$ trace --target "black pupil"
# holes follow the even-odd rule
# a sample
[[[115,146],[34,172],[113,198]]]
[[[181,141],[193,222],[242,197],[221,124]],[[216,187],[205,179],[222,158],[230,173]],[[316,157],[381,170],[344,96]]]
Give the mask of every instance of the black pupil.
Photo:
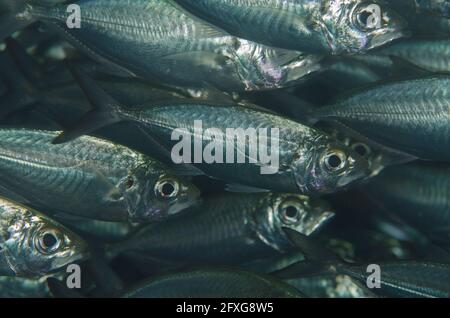
[[[366,156],[367,154],[367,149],[362,145],[359,145],[355,146],[354,150],[361,156]]]
[[[297,215],[297,209],[293,206],[289,206],[287,207],[286,207],[285,211],[286,217],[291,218],[295,218]]]
[[[47,233],[43,235],[43,241],[44,247],[49,248],[51,248],[56,245],[57,241],[56,237],[53,234]]]
[[[134,184],[134,180],[132,178],[128,178],[126,182],[126,185],[127,189],[131,188]]]
[[[360,23],[364,26],[368,26],[368,21],[372,14],[372,13],[368,11],[364,11],[360,13],[359,18]]]
[[[173,184],[169,183],[166,183],[162,186],[161,191],[164,196],[169,196],[173,193],[175,189]]]
[[[337,168],[341,166],[342,162],[341,158],[339,156],[335,155],[332,155],[328,157],[328,162],[329,166],[333,168]]]

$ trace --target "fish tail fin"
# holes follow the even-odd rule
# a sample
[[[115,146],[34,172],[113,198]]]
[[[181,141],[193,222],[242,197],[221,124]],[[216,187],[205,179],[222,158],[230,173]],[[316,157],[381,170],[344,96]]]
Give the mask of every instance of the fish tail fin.
[[[271,273],[273,275],[279,278],[285,279],[301,277],[314,276],[325,274],[335,274],[343,264],[343,261],[333,253],[312,238],[285,227],[283,230],[294,246],[298,248],[305,256],[305,261],[301,261],[288,266],[284,268]]]
[[[28,0],[0,0],[0,40],[3,40],[7,37],[11,35],[15,32],[27,26],[35,21],[35,19],[30,11],[31,7]]]
[[[66,130],[53,140],[53,144],[61,144],[75,139],[79,137],[93,132],[103,127],[122,121],[120,114],[121,114],[122,105],[105,92],[94,80],[83,73],[73,66],[68,64],[68,68],[91,104],[94,108],[93,110],[84,115],[78,124],[70,129]]]

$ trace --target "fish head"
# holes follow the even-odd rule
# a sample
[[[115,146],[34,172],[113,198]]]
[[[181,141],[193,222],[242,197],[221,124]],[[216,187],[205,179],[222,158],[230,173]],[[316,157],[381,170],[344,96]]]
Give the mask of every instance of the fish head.
[[[381,161],[383,158],[380,152],[375,149],[367,143],[361,140],[357,140],[345,134],[340,134],[340,131],[332,130],[332,136],[345,145],[349,147],[361,157],[367,160],[369,169],[371,172],[371,176],[378,174],[383,168]]]
[[[24,207],[13,205],[8,205],[6,213],[3,213],[0,229],[3,240],[2,249],[8,263],[17,276],[33,278],[37,277],[41,277],[57,271],[74,262],[85,259],[89,256],[89,250],[87,244],[81,237],[64,227],[60,224],[33,210]],[[3,209],[6,204],[2,204]]]
[[[311,235],[319,229],[333,217],[334,213],[326,202],[317,199],[313,199],[308,196],[296,194],[282,194],[272,193],[268,195],[270,198],[266,207],[266,213],[257,213],[260,219],[258,232],[260,239],[277,250],[284,251],[290,247],[290,241],[286,236],[282,228],[288,228],[304,235]]]
[[[302,148],[296,156],[293,165],[293,169],[297,185],[302,193],[332,193],[344,188],[353,183],[365,179],[370,175],[369,164],[367,160],[349,147],[335,140],[326,138],[314,139],[307,149]]]
[[[286,227],[305,235],[311,235],[331,218],[335,215],[334,214],[327,203],[321,200],[313,199],[308,196],[296,194],[278,194],[273,203],[273,211],[277,226],[281,233],[284,233],[281,228]]]
[[[331,0],[327,5],[326,11],[320,24],[326,43],[333,54],[360,53],[379,47],[398,39],[408,36],[409,32],[406,29],[406,23],[403,18],[383,2],[376,0]]]
[[[152,222],[161,220],[172,215],[176,214],[197,203],[199,199],[200,192],[197,187],[190,182],[169,173],[163,170],[151,168],[147,166],[142,166],[126,177],[120,182],[120,188],[127,206],[129,220],[132,222]]]
[[[356,152],[360,156],[366,159],[368,163],[371,174],[370,176],[372,177],[378,174],[382,170],[383,170],[385,165],[388,164],[385,160],[383,154],[375,149],[370,145],[362,141],[351,140],[349,147]]]

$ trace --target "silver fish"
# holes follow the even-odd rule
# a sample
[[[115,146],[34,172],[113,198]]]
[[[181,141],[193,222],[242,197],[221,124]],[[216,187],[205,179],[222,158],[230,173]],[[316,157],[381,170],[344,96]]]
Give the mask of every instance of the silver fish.
[[[342,0],[289,0],[285,1],[275,0],[174,0],[181,6],[211,23],[216,25],[234,35],[271,46],[313,53],[330,53],[335,54],[363,52],[383,45],[404,36],[404,22],[392,9],[380,1]]]
[[[175,130],[185,130],[190,138],[191,149],[196,149],[200,143],[202,151],[211,141],[207,138],[203,138],[203,132],[199,133],[194,121],[201,120],[203,131],[213,128],[218,129],[223,133],[220,153],[228,155],[244,154],[245,164],[202,163],[195,166],[197,172],[227,181],[231,184],[238,184],[255,188],[288,193],[327,193],[336,191],[366,177],[368,173],[367,161],[355,152],[319,131],[277,115],[252,105],[240,105],[226,101],[189,100],[185,99],[169,101],[156,102],[130,109],[122,106],[103,91],[89,78],[73,69],[75,76],[84,91],[97,108],[91,113],[75,128],[67,130],[56,139],[54,143],[63,143],[106,126],[119,122],[131,122],[138,125],[168,153],[173,153],[173,147],[178,143],[171,137]],[[272,148],[278,159],[278,167],[272,167],[259,162],[255,154],[250,152],[247,138],[237,138],[236,129],[246,130],[255,127],[277,132],[278,137],[271,136],[279,145],[267,145],[266,150]],[[270,169],[273,173],[261,173],[264,167]],[[193,164],[196,159],[189,158]],[[267,140],[271,139],[268,133]],[[230,154],[230,149],[234,151]]]
[[[450,166],[446,164],[413,163],[413,164],[390,168],[384,171],[381,175],[374,179],[363,188],[369,197],[374,200],[382,203],[383,207],[392,214],[416,228],[426,235],[435,242],[444,244],[448,246],[450,243],[450,224],[449,220],[450,212]]]
[[[282,230],[285,226],[306,235],[314,234],[335,215],[325,202],[302,195],[269,193],[267,194],[227,194],[207,200],[197,207],[191,209],[170,220],[143,228],[126,241],[111,245],[108,249],[111,255],[123,252],[139,252],[161,260],[176,262],[183,264],[236,264],[275,255],[289,251],[292,246]]]
[[[73,262],[86,258],[89,254],[87,246],[83,239],[54,221],[34,210],[14,203],[5,199],[0,199],[0,275],[5,276],[17,276],[33,278],[49,274]]]
[[[44,208],[49,212],[70,214],[108,221],[154,221],[174,214],[195,203],[199,193],[195,186],[173,175],[166,166],[148,157],[123,146],[107,141],[87,136],[66,145],[54,145],[50,142],[57,136],[58,132],[23,129],[0,129],[0,190],[21,202],[27,202]]]
[[[19,1],[8,10],[19,25],[28,24],[36,20],[43,21],[52,28],[57,30],[62,36],[91,57],[115,68],[151,80],[184,87],[204,87],[212,86],[223,91],[234,91],[277,88],[293,84],[305,76],[319,69],[319,62],[321,58],[298,52],[279,50],[232,36],[188,14],[169,1],[161,0],[96,0],[76,2],[81,7],[83,26],[78,29],[69,29],[66,24],[69,14],[66,6],[41,6],[25,1]]]
[[[442,40],[421,40],[416,39],[412,40],[403,41],[389,47],[384,48],[376,53],[377,55],[386,56],[394,56],[403,59],[416,66],[432,72],[450,73],[450,40],[446,39]]]
[[[283,282],[268,276],[240,270],[224,269],[199,269],[188,271],[163,275],[155,277],[124,293],[121,297],[128,298],[202,298],[206,297],[229,298],[302,298],[303,296],[300,292],[291,286]]]
[[[413,156],[428,160],[450,161],[450,76],[434,76],[432,77],[382,84],[351,95],[350,97],[342,99],[332,106],[327,106],[317,111],[318,118],[340,122],[381,144]]]

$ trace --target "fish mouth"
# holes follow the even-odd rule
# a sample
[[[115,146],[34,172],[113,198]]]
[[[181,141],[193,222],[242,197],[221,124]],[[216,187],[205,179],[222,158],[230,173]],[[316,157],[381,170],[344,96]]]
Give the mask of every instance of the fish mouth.
[[[361,157],[356,159],[354,156],[350,156],[348,159],[351,168],[348,170],[350,171],[347,175],[343,176],[339,179],[337,184],[338,188],[343,188],[347,187],[351,184],[358,181],[362,181],[366,179],[370,176],[371,172],[368,161],[367,161]]]
[[[91,256],[91,252],[89,247],[87,243],[83,240],[75,246],[74,251],[73,249],[72,255],[70,255],[67,261],[67,265],[68,264],[75,262],[82,261],[89,259]]]
[[[92,253],[88,247],[87,243],[83,242],[76,246],[71,250],[69,255],[64,257],[61,259],[56,259],[52,264],[53,269],[46,273],[50,275],[53,274],[58,273],[66,267],[72,264],[82,262],[90,258]]]
[[[171,205],[168,210],[168,216],[171,216],[179,213],[191,207],[196,205],[200,202],[199,197],[200,197],[200,193],[198,190],[198,195],[196,195],[190,196],[183,200],[181,200]]]
[[[411,31],[404,29],[400,30],[394,29],[390,29],[392,30],[387,30],[381,34],[376,35],[370,42],[370,43],[367,48],[367,50],[371,50],[376,48],[380,48],[387,45],[399,40],[411,37],[412,33]]]
[[[133,214],[129,217],[129,221],[133,223],[146,223],[158,221],[163,220],[166,213],[166,209],[163,207],[151,207],[149,208],[143,209],[142,212]]]
[[[316,216],[311,218],[305,225],[303,232],[304,235],[308,236],[316,232],[332,219],[335,215],[336,214],[332,211],[326,210],[328,211],[319,212],[319,215]]]
[[[192,187],[187,187],[185,188],[185,192],[175,201],[169,205],[168,210],[168,216],[171,216],[179,213],[186,209],[198,204],[200,202],[200,198],[201,194],[200,190],[196,187],[190,186]]]

